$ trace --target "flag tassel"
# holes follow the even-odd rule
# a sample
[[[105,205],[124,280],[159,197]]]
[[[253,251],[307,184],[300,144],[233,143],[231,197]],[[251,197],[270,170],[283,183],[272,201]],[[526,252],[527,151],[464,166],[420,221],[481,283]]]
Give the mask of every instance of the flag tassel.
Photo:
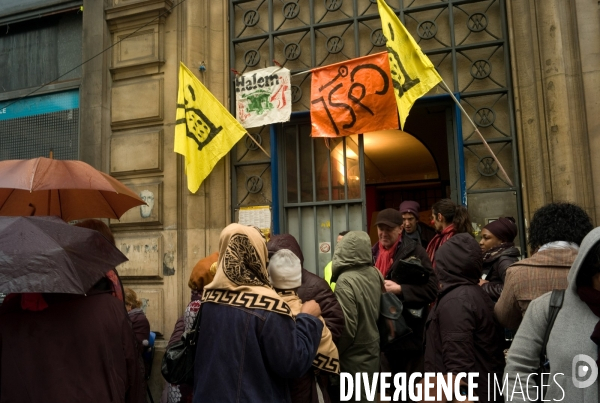
[[[478,129],[477,126],[471,118],[467,113],[445,81],[442,79],[441,83],[445,88],[464,115],[472,125],[476,133],[477,133],[487,150],[489,152],[496,162],[505,179],[511,187],[514,186],[511,180],[500,162]]]

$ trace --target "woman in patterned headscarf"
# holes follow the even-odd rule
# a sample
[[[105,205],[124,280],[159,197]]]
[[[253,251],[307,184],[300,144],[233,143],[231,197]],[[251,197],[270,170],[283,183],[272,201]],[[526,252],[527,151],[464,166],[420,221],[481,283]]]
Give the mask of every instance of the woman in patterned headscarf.
[[[320,342],[323,325],[318,319],[320,310],[316,301],[308,301],[297,316],[293,317],[290,307],[283,301],[271,286],[266,266],[268,254],[265,239],[257,228],[232,223],[223,230],[220,237],[218,266],[214,279],[205,289],[201,308],[194,376],[194,403],[219,401],[254,402],[290,402],[290,395],[286,379],[292,379],[301,376],[310,368]]]

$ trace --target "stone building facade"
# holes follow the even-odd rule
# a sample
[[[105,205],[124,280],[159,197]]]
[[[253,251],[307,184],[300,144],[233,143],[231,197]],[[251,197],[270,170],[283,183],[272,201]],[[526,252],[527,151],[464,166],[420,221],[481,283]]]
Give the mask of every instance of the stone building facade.
[[[316,272],[331,256],[316,247],[322,241],[330,245],[339,229],[367,229],[370,218],[366,207],[370,197],[364,137],[343,140],[341,155],[358,155],[359,186],[353,196],[349,179],[350,161],[343,162],[343,196],[335,197],[329,168],[329,197],[320,198],[315,184],[305,201],[299,189],[307,183],[321,181],[317,167],[321,157],[331,166],[332,151],[323,157],[324,144],[308,139],[307,97],[310,80],[300,73],[308,69],[384,50],[377,48],[376,0],[279,1],[137,0],[30,1],[31,7],[21,20],[34,19],[36,7],[54,7],[48,13],[81,6],[81,68],[77,77],[51,84],[43,90],[51,93],[74,88],[79,90],[79,158],[117,178],[143,196],[150,206],[130,211],[121,220],[109,222],[119,247],[131,260],[118,269],[125,282],[144,299],[152,329],[164,335],[157,342],[158,351],[163,351],[174,325],[190,298],[187,280],[197,260],[217,250],[220,229],[236,219],[239,207],[265,204],[271,206],[275,231],[294,233],[306,249]],[[446,118],[448,178],[440,178],[441,194],[467,203],[476,221],[507,214],[518,216],[522,233],[535,209],[551,201],[572,201],[582,206],[595,221],[600,213],[600,159],[592,157],[600,147],[600,10],[598,2],[590,0],[486,0],[396,0],[390,2],[461,101],[508,170],[514,185],[503,183],[481,149],[466,119],[461,119],[438,88],[423,105],[429,111],[441,110]],[[173,152],[178,68],[182,60],[223,104],[231,108],[234,73],[272,65],[273,58],[292,70],[294,74],[294,115],[291,123],[251,131],[270,153],[269,158],[248,141],[241,141],[229,156],[220,161],[195,195],[187,190],[183,158]],[[27,93],[27,88],[1,92],[0,99],[4,104]],[[155,399],[161,390],[158,353],[152,382]],[[0,31],[17,17],[0,7]],[[313,156],[304,171],[303,155]],[[262,184],[257,192],[248,182]],[[293,167],[299,168],[296,177],[290,173]],[[426,134],[419,141],[427,145]],[[305,52],[296,56],[294,49]]]

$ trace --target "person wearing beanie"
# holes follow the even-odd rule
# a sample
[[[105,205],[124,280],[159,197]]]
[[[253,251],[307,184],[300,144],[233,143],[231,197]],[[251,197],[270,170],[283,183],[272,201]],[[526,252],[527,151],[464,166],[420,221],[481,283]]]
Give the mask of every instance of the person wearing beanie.
[[[267,244],[264,236],[257,227],[232,223],[222,230],[219,241],[219,256],[216,273],[211,283],[204,287],[194,362],[193,402],[236,402],[240,403],[271,402],[291,403],[289,380],[301,377],[311,369],[321,341],[323,323],[319,318],[321,310],[315,300],[304,300],[299,314],[294,315],[291,308],[274,289],[270,282],[267,264],[269,260]]]
[[[315,300],[319,305],[324,319],[328,328],[332,334],[335,344],[341,335],[344,327],[344,315],[341,307],[329,285],[325,280],[313,273],[317,268],[309,267],[313,272],[309,271],[304,265],[304,257],[300,246],[295,238],[290,234],[272,235],[267,244],[268,251],[270,259],[278,250],[287,249],[293,252],[300,260],[302,268],[302,285],[297,291],[300,298],[304,301]]]
[[[310,391],[315,391],[314,396],[306,397],[306,385],[303,379],[295,379],[290,384],[291,403],[309,403],[315,401],[319,401],[317,388],[323,396],[323,402],[327,403],[331,402],[327,390],[326,377],[320,375],[332,374],[337,375],[340,370],[338,350],[332,339],[332,334],[326,326],[323,318],[319,315],[319,319],[324,325],[318,350],[309,373],[318,375],[311,376],[311,383]],[[287,249],[280,249],[270,258],[268,269],[271,283],[280,296],[290,307],[294,315],[300,314],[302,306],[302,301],[296,291],[301,286],[302,272],[301,261],[293,252]]]
[[[404,235],[409,237],[418,242],[420,242],[423,248],[427,248],[430,241],[434,238],[436,234],[434,230],[423,222],[419,221],[419,214],[420,206],[418,202],[414,201],[407,201],[400,203],[399,211],[402,215]]]
[[[495,303],[498,300],[502,292],[508,267],[517,262],[521,254],[514,244],[514,240],[518,232],[514,217],[500,217],[500,218],[487,224],[482,230],[479,244],[484,255],[483,260],[483,273],[479,284]]]
[[[302,269],[302,285],[298,288],[297,293],[302,301],[306,301],[315,300],[319,305],[321,309],[321,315],[325,321],[326,326],[332,335],[333,341],[337,344],[345,326],[344,315],[341,306],[329,285],[325,280],[307,269],[304,265],[304,257],[300,246],[295,238],[290,234],[281,234],[277,235],[272,235],[267,244],[269,259],[278,251],[282,249],[287,249],[293,252],[300,261]],[[304,385],[300,388],[303,394],[303,401],[313,403],[319,403],[313,371],[309,371],[295,383]],[[324,384],[331,380],[328,393],[332,401],[339,401],[339,383],[337,378],[326,375],[319,376],[319,384]],[[308,267],[315,272],[315,267]]]
[[[504,401],[502,396],[487,393],[493,386],[492,379],[501,379],[504,366],[503,347],[503,330],[493,315],[493,302],[477,284],[481,275],[483,256],[477,241],[468,233],[460,233],[453,236],[437,250],[436,255],[439,289],[436,303],[427,320],[426,335],[425,372],[432,372],[456,375],[462,373],[476,373],[480,375],[473,381],[477,384],[464,386],[472,386],[480,402]]]
[[[287,249],[281,249],[272,256],[269,262],[268,269],[270,277],[271,283],[278,292],[283,291],[296,291],[301,285],[301,266],[300,259],[291,251]]]

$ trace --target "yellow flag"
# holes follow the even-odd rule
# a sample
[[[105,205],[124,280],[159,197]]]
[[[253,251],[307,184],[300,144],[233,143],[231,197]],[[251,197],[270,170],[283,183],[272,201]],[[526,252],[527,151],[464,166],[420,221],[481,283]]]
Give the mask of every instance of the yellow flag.
[[[386,4],[385,0],[377,0],[383,33],[387,40],[386,44],[392,79],[394,86],[401,127],[403,127],[410,110],[416,100],[425,94],[442,80],[429,59],[422,51],[413,38],[402,24],[392,9]]]
[[[178,99],[177,104],[174,151],[185,156],[185,165],[188,182],[188,189],[194,194],[220,159],[228,153],[231,149],[247,132],[229,112],[193,74],[184,64],[180,62]]]

